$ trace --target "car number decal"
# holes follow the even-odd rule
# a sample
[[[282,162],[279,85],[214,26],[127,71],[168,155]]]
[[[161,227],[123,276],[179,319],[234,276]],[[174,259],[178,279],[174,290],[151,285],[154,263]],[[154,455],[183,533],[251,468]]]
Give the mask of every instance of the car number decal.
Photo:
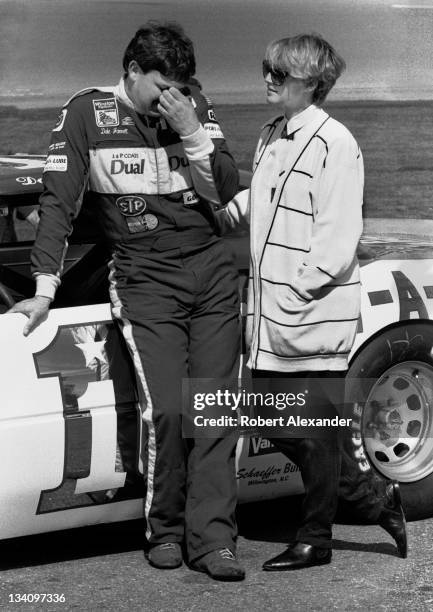
[[[122,455],[129,458],[128,471],[136,472],[136,454],[137,426],[135,398],[122,396],[118,402],[117,397],[123,390],[113,393],[112,367],[125,368],[125,361],[116,357],[119,345],[118,331],[111,321],[76,326],[72,325],[59,326],[57,334],[49,345],[33,356],[38,378],[57,377],[60,387],[63,406],[65,445],[62,481],[56,487],[41,491],[36,514],[40,514],[112,501],[116,497],[104,495],[105,491],[116,491],[122,488],[122,500],[140,498],[144,494],[142,477],[125,482],[127,475],[119,458],[119,434],[125,425],[128,429],[126,443],[131,440],[133,444],[124,444],[121,449]],[[119,381],[126,380],[120,371]]]

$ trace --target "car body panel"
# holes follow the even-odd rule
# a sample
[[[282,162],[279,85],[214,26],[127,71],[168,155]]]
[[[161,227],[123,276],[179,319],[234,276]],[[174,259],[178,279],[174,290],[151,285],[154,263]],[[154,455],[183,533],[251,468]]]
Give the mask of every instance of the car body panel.
[[[77,307],[53,308],[45,322],[26,338],[22,333],[25,317],[18,314],[0,315],[0,465],[2,488],[0,495],[0,539],[93,524],[142,517],[143,465],[137,451],[139,447],[139,414],[132,370],[107,303],[94,303]],[[379,220],[367,220],[360,250],[362,305],[361,318],[351,358],[381,329],[416,318],[433,319],[433,227],[430,222]],[[240,502],[300,493],[303,489],[299,469],[258,435],[241,435],[237,448],[237,471]],[[0,197],[10,197],[8,205],[15,206],[14,194],[32,193],[34,197],[40,190],[41,158],[30,159],[26,166],[24,158],[0,158]],[[29,278],[28,260],[30,244],[0,246],[0,268],[18,270],[20,275]],[[248,237],[241,233],[225,238],[235,252],[242,279],[240,289],[243,297],[248,276]],[[69,268],[79,270],[80,263],[92,247],[78,239],[69,252]],[[71,294],[78,290],[73,276]],[[241,178],[245,186],[249,180],[247,175]],[[19,177],[29,177],[28,184]]]

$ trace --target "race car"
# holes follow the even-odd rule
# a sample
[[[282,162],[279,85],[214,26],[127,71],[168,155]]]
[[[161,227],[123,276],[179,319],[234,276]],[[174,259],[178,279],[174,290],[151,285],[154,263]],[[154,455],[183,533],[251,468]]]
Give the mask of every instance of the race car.
[[[0,316],[0,466],[1,474],[0,507],[0,539],[141,517],[146,467],[139,456],[140,432],[133,370],[121,336],[111,317],[108,301],[106,265],[110,255],[92,232],[94,226],[85,200],[76,222],[65,262],[63,281],[47,320],[26,338],[22,334],[24,315],[7,313]],[[359,250],[362,284],[362,309],[347,379],[347,416],[351,418],[352,457],[361,471],[373,470],[378,479],[395,479],[400,482],[407,518],[433,517],[433,221],[367,219]],[[14,225],[14,240],[0,243],[0,312],[4,313],[16,300],[34,295],[34,284],[30,274],[29,257],[35,229],[15,213],[20,207],[37,207],[44,157],[11,156],[0,158],[0,220]],[[302,482],[298,467],[283,456],[255,429],[242,433],[237,448],[237,475],[241,502],[302,493]],[[226,237],[236,254],[240,275],[240,293],[245,298],[248,279],[248,236],[239,234]],[[243,188],[249,185],[250,173],[241,172]],[[246,367],[242,367],[242,385],[248,386]]]

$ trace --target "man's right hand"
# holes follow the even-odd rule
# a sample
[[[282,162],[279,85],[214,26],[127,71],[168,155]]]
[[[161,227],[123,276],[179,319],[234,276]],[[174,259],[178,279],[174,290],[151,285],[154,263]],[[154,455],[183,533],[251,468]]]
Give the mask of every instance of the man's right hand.
[[[47,318],[51,299],[43,296],[35,296],[35,297],[21,301],[14,305],[11,309],[6,312],[11,313],[21,313],[27,316],[29,320],[25,325],[23,329],[23,335],[27,336],[41,323]]]

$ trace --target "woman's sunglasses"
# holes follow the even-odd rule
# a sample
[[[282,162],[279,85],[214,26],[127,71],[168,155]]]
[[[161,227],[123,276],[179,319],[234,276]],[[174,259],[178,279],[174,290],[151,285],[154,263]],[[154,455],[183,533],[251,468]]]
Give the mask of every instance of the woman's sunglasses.
[[[279,86],[283,85],[283,84],[289,75],[288,73],[278,69],[273,68],[271,64],[268,60],[263,60],[262,67],[263,75],[264,79],[269,74],[274,85]]]

